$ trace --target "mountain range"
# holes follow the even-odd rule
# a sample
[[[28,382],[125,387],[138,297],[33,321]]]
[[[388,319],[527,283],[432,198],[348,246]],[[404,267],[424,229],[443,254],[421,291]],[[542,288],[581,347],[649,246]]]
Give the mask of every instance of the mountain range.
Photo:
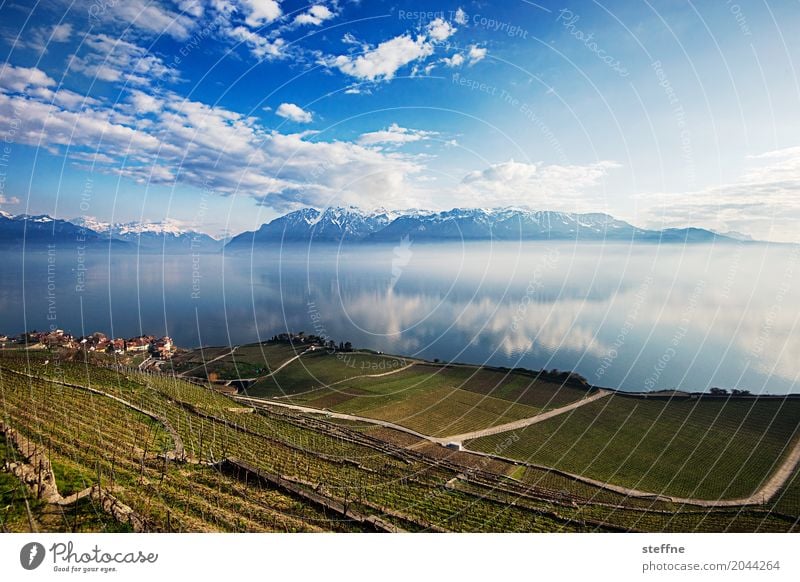
[[[133,222],[112,224],[101,222],[91,217],[74,218],[73,223],[103,235],[104,240],[118,240],[128,243],[138,250],[150,252],[164,252],[168,254],[189,253],[207,253],[221,251],[225,241],[215,239],[207,234],[186,228],[176,221],[168,219],[160,222]]]
[[[226,241],[215,239],[206,234],[181,227],[177,222],[168,220],[158,223],[125,223],[111,224],[101,222],[91,217],[85,217],[68,220],[54,218],[47,215],[12,215],[0,210],[0,246],[5,247],[38,247],[49,244],[95,247],[112,245],[118,251],[144,252],[148,253],[163,252],[170,254],[219,252]]]
[[[261,226],[258,230],[243,233],[233,238],[226,246],[226,250],[248,249],[266,244],[302,242],[367,243],[396,242],[403,239],[428,242],[469,240],[474,241],[562,240],[691,243],[741,240],[698,228],[672,228],[661,230],[642,229],[603,213],[569,213],[518,208],[483,209],[455,209],[439,212],[416,210],[393,212],[382,210],[364,212],[354,207],[342,208],[329,208],[323,211],[307,208],[289,213]]]
[[[210,253],[222,250],[235,251],[285,243],[395,243],[401,240],[426,242],[467,241],[505,241],[536,240],[686,243],[752,241],[739,233],[719,234],[709,230],[691,227],[656,230],[644,229],[602,213],[571,213],[514,208],[459,208],[441,212],[421,210],[389,211],[382,209],[366,212],[354,207],[334,207],[321,210],[306,208],[291,212],[262,225],[259,229],[239,234],[227,242],[188,228],[173,220],[151,223],[104,223],[88,216],[68,221],[47,216],[11,215],[0,211],[0,244],[7,246],[31,245],[82,240],[88,245],[113,244],[118,248],[144,252],[185,253]]]

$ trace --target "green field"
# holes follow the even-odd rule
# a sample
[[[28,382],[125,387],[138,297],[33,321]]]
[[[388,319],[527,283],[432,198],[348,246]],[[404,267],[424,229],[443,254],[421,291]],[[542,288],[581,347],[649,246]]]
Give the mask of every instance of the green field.
[[[713,509],[629,497],[549,471],[452,450],[402,432],[356,422],[336,421],[283,409],[246,406],[214,390],[172,376],[110,369],[46,354],[0,353],[0,418],[45,449],[62,496],[98,485],[145,520],[147,531],[365,531],[363,524],[323,509],[292,492],[237,479],[220,471],[214,463],[222,458],[237,458],[273,475],[283,475],[305,490],[410,531],[702,531],[791,531],[800,527],[800,488],[797,476],[770,502],[761,507]],[[487,422],[509,410],[551,408],[585,395],[584,388],[564,388],[524,373],[508,377],[504,371],[454,366],[415,365],[410,369],[378,378],[359,377],[341,384],[367,392],[372,382],[388,383],[371,396],[395,413],[427,391],[447,394],[439,421],[452,423],[454,396],[485,400],[467,412],[481,411]],[[658,402],[611,396],[583,408],[611,402],[621,423],[641,432],[628,446],[635,453],[638,440],[653,448],[659,439],[645,436],[648,426],[660,427],[663,419],[686,419],[696,432],[705,421],[705,434],[731,433],[743,418],[746,423],[733,442],[751,442],[779,402],[757,401],[757,414],[748,415],[739,400],[722,409],[720,401],[702,402],[702,415],[686,409],[685,402],[671,402],[657,419]],[[16,477],[0,469],[0,531],[127,531],[132,526],[106,513],[90,498],[63,507],[38,500]],[[743,459],[745,448],[703,445],[696,455],[687,457],[695,473],[733,482],[734,466],[752,473],[760,467]],[[780,413],[755,453],[760,457],[779,457],[779,441],[789,444],[791,418],[797,419],[797,401]],[[160,416],[155,420],[126,404],[62,381],[98,389]],[[165,461],[163,454],[174,449],[178,434],[187,454],[186,462]],[[13,444],[0,438],[0,456],[11,461],[20,457]],[[415,415],[412,420],[435,432],[434,422]],[[350,399],[339,404],[359,409],[366,399]],[[707,425],[716,411],[721,416],[710,430]],[[669,472],[649,476],[665,483]],[[667,450],[672,465],[679,454]],[[620,446],[612,437],[606,450]],[[398,400],[391,389],[407,392]],[[493,411],[485,401],[504,408]],[[642,405],[625,409],[626,402]],[[296,396],[318,398],[316,393]]]
[[[229,380],[241,378],[253,378],[266,375],[305,349],[303,346],[294,347],[288,344],[276,343],[264,343],[239,346],[232,352],[230,347],[216,347],[199,349],[177,354],[173,357],[170,363],[171,368],[174,372],[194,377],[211,378],[222,380]]]
[[[509,373],[466,366],[440,366],[429,364],[415,364],[409,367],[404,361],[386,356],[347,354],[351,359],[337,357],[319,353],[304,356],[276,374],[248,390],[249,395],[280,397],[282,401],[396,423],[424,434],[440,437],[459,434],[534,416],[544,410],[555,408],[584,397],[588,390],[535,379],[532,375]]]
[[[276,373],[259,381],[248,389],[248,395],[255,396],[277,397],[304,393],[337,384],[364,376],[382,374],[396,371],[408,365],[408,362],[400,358],[366,353],[343,353],[331,354],[322,348],[305,354]]]
[[[502,451],[503,456],[552,467],[603,481],[646,491],[675,496],[709,499],[746,497],[754,493],[779,464],[800,430],[800,401],[796,400],[652,399],[611,395],[565,414],[514,432],[520,438]],[[470,450],[492,451],[510,435],[504,433],[481,438],[465,443]]]
[[[778,494],[773,500],[773,506],[776,511],[793,516],[800,516],[800,467],[798,467]]]
[[[45,446],[60,485],[69,490],[99,483],[146,520],[148,531],[362,531],[362,525],[326,512],[290,494],[275,489],[237,481],[205,463],[232,456],[270,473],[287,476],[309,491],[412,531],[434,529],[462,531],[573,531],[585,528],[536,509],[514,508],[467,493],[445,490],[443,485],[455,477],[454,471],[407,456],[398,448],[387,454],[385,445],[369,446],[374,442],[344,427],[243,407],[220,393],[172,377],[128,372],[124,373],[72,363],[55,368],[0,355],[0,400],[3,421]],[[110,398],[50,381],[48,377],[73,379],[85,373],[93,385],[164,417],[182,438],[190,463],[166,463],[160,455],[175,445],[162,424]],[[22,495],[9,495],[7,530],[28,531]],[[68,522],[41,525],[47,531],[70,531]],[[14,478],[3,473],[3,481],[15,486]],[[13,458],[15,453],[6,447],[5,458]],[[11,370],[39,376],[31,379]],[[81,511],[79,504],[69,510]]]

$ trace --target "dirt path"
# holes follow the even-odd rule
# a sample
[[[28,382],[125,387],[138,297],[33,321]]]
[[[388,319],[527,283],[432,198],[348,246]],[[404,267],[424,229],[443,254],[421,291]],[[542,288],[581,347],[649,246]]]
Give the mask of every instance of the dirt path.
[[[261,398],[256,398],[236,396],[235,399],[241,401],[246,401],[254,405],[276,406],[306,413],[321,415],[342,420],[347,420],[371,424],[400,431],[432,442],[439,443],[440,439],[423,434],[403,426],[393,423],[376,419],[349,414],[332,412],[315,408],[278,402]]]
[[[307,349],[299,354],[282,363],[279,367],[265,375],[257,377],[256,380],[267,378],[277,373],[285,367],[298,359],[303,355],[314,350]]]
[[[771,500],[790,477],[800,461],[800,439],[788,457],[774,473],[764,486],[747,498],[710,500],[706,499],[677,497],[620,486],[554,468],[532,463],[523,462],[515,459],[468,449],[461,449],[466,452],[477,455],[535,468],[554,472],[581,482],[631,497],[667,501],[677,504],[683,504],[709,508],[738,507],[752,505],[761,505]]]
[[[760,489],[747,498],[714,500],[677,497],[621,486],[546,466],[465,448],[460,450],[471,454],[496,459],[513,464],[522,465],[553,472],[590,485],[631,497],[667,501],[674,503],[712,508],[760,505],[772,499],[791,476],[800,463],[800,438],[790,453],[780,466]],[[324,415],[332,418],[362,422],[396,430],[441,445],[457,442],[462,435],[447,437],[433,437],[391,422],[349,414],[332,412],[309,407],[289,404],[258,398],[242,397],[236,396],[236,400],[246,401],[255,405],[276,406],[311,414]],[[483,436],[511,430],[540,422],[611,394],[609,391],[602,391],[592,396],[561,408],[555,409],[537,416],[467,434],[474,435],[479,433]],[[507,428],[511,425],[521,425],[511,428]]]
[[[591,396],[561,407],[527,418],[484,429],[438,439],[441,441],[462,443],[461,442],[473,439],[519,429],[541,422],[570,411],[612,394],[610,391],[600,390]]]
[[[377,374],[373,374],[356,376],[344,379],[327,385],[328,387],[333,386],[349,381],[362,378],[375,378],[387,376],[399,373],[412,367],[417,364],[411,363],[411,364],[385,372]]]
[[[775,471],[767,482],[754,494],[747,499],[748,503],[758,503],[772,499],[791,477],[800,463],[800,439],[798,439],[794,446],[780,467]]]
[[[338,381],[306,391],[283,395],[281,396],[276,396],[275,399],[289,398],[293,398],[300,395],[305,395],[320,391],[349,381],[364,378],[377,378],[392,375],[408,369],[416,365],[413,363],[400,368],[378,374],[355,376]]]
[[[201,364],[184,372],[177,374],[180,377],[184,376],[189,373],[200,368],[205,368],[207,365],[222,359],[229,356],[233,355],[236,350],[239,346],[237,345],[232,347],[230,351],[207,361],[205,361]]]

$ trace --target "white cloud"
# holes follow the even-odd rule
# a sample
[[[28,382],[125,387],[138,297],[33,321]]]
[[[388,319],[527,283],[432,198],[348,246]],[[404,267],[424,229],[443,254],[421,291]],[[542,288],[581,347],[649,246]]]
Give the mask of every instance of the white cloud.
[[[44,72],[37,68],[16,67],[6,63],[0,67],[0,91],[9,92],[22,93],[29,89],[55,86],[56,82]]]
[[[800,219],[800,145],[749,156],[745,161],[747,165],[738,180],[692,192],[647,194],[640,196],[645,202],[645,215],[652,226],[699,226],[720,232],[735,231],[751,235],[758,239],[800,243],[796,225]]]
[[[110,1],[92,4],[88,10],[90,24],[97,20],[112,21],[124,27],[133,27],[147,33],[158,35],[167,35],[179,40],[185,40],[194,26],[197,8],[191,9],[190,2],[181,2],[181,9],[190,8],[185,15],[166,8],[162,4],[148,0],[127,0],[123,1]]]
[[[129,101],[136,112],[140,115],[161,112],[162,105],[160,100],[154,96],[138,90],[131,90],[129,96]]]
[[[151,54],[145,49],[125,40],[113,38],[105,34],[88,35],[84,42],[85,53],[72,59],[69,67],[91,78],[109,82],[121,82],[141,86],[149,85],[154,79],[173,81],[178,77],[177,71],[169,67],[158,57]]]
[[[294,23],[298,25],[310,25],[317,26],[334,17],[334,13],[326,6],[322,5],[314,5],[305,13],[299,15],[294,19]]]
[[[466,25],[468,21],[468,18],[466,13],[463,9],[459,7],[455,14],[454,20],[457,24],[462,25]]]
[[[586,191],[597,186],[611,169],[621,167],[616,162],[602,161],[586,165],[552,165],[527,163],[511,161],[494,164],[483,170],[470,172],[463,179],[459,190],[461,195],[479,205],[493,204],[506,205],[529,205],[552,208],[564,204],[573,204],[586,195]]]
[[[312,113],[304,110],[295,104],[289,103],[283,103],[276,109],[276,114],[281,117],[299,123],[309,123],[312,121],[313,117]]]
[[[11,205],[20,203],[20,199],[19,198],[14,196],[10,197],[4,196],[5,195],[0,195],[0,204],[11,204]]]
[[[253,28],[259,27],[273,22],[282,16],[282,10],[278,1],[274,0],[242,0],[243,7],[247,14],[245,21],[247,25]]]
[[[338,68],[341,72],[350,76],[364,80],[374,81],[379,80],[390,80],[394,77],[398,70],[412,62],[423,59],[431,55],[434,50],[432,43],[426,41],[424,35],[413,39],[407,34],[405,34],[380,43],[376,48],[366,50],[363,54],[357,56],[343,55],[326,60],[325,64]]]
[[[346,34],[342,40],[345,44],[359,45],[363,52],[359,54],[352,53],[345,55],[323,57],[318,61],[325,66],[338,69],[343,73],[361,80],[373,82],[391,80],[401,68],[414,63],[411,73],[413,77],[422,70],[427,74],[433,67],[433,63],[423,67],[422,62],[434,53],[437,47],[443,44],[456,30],[450,23],[441,18],[436,18],[425,27],[425,32],[413,37],[409,32],[382,42],[375,47],[365,44],[360,44],[351,34]]]
[[[250,49],[252,54],[259,59],[267,59],[280,58],[284,56],[283,49],[285,45],[285,41],[281,38],[270,40],[263,36],[253,32],[243,26],[236,27],[227,29],[227,34],[232,38],[247,45]]]
[[[51,88],[56,86],[56,81],[38,68],[15,67],[7,64],[0,71],[0,92],[7,93],[23,93],[44,102],[52,102],[66,109],[77,109],[85,105],[93,105],[99,103],[96,99],[84,96],[69,90],[61,88],[56,90]]]
[[[464,64],[465,60],[464,56],[460,53],[456,53],[451,57],[447,57],[442,60],[447,66],[452,67],[459,67]]]
[[[359,145],[372,146],[386,144],[399,145],[419,141],[437,135],[436,132],[404,128],[395,123],[388,128],[389,129],[365,133],[360,136],[358,140]]]
[[[68,42],[71,37],[72,31],[72,25],[68,23],[64,23],[60,24],[57,24],[52,27],[50,37],[50,42],[55,42],[59,43]]]
[[[73,26],[67,22],[50,26],[43,26],[32,29],[23,36],[18,39],[14,36],[5,36],[7,42],[18,48],[22,47],[26,48],[30,48],[42,53],[46,52],[51,44],[68,42],[72,36]]]
[[[0,118],[20,117],[26,120],[13,137],[15,142],[45,148],[55,154],[68,156],[76,164],[95,163],[94,171],[116,174],[141,183],[181,183],[214,190],[222,194],[239,193],[257,198],[261,203],[283,209],[299,205],[325,206],[334,203],[368,205],[374,201],[374,192],[380,192],[388,205],[403,206],[413,188],[408,179],[423,169],[413,157],[339,141],[309,141],[309,133],[284,134],[261,127],[256,120],[226,109],[188,100],[172,92],[150,95],[143,91],[132,90],[115,106],[98,102],[74,112],[38,97],[0,92]],[[5,78],[11,85],[25,89],[30,84],[16,73]],[[51,83],[48,77],[32,73],[43,86]],[[129,113],[141,106],[148,111],[139,110],[136,117]]]
[[[447,21],[442,18],[437,18],[429,23],[427,28],[428,34],[432,40],[441,42],[447,39],[456,32],[456,29]]]
[[[177,4],[180,10],[185,13],[190,15],[196,18],[201,18],[204,13],[204,6],[202,0],[178,0]]]
[[[487,49],[476,45],[471,45],[468,52],[469,64],[472,65],[484,59],[487,54]]]

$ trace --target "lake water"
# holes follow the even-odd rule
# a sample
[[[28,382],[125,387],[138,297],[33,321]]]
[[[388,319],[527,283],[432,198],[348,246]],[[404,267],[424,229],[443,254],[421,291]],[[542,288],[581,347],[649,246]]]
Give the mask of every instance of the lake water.
[[[798,392],[800,289],[799,251],[793,247],[735,244],[710,246],[534,243],[494,243],[306,248],[302,246],[241,255],[162,256],[92,252],[78,257],[74,249],[29,252],[23,260],[19,252],[0,252],[0,333],[16,334],[25,329],[62,328],[78,335],[97,331],[127,337],[143,333],[171,335],[180,346],[227,345],[257,341],[284,331],[304,331],[382,351],[439,360],[577,371],[594,384],[630,390],[673,388],[704,390],[714,386],[772,393]]]

